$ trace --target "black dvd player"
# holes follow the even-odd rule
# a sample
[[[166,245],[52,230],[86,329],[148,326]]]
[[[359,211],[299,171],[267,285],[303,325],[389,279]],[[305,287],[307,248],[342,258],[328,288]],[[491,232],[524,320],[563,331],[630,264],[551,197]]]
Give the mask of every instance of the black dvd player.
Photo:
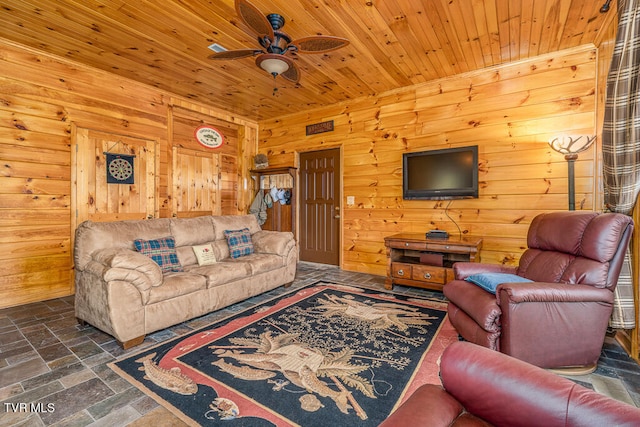
[[[448,239],[449,235],[447,231],[441,230],[431,230],[426,233],[426,238],[431,239]]]

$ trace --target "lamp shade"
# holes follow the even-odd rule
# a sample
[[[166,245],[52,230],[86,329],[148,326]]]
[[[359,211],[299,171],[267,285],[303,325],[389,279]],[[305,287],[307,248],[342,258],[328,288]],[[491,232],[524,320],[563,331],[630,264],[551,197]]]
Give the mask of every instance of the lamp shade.
[[[282,55],[272,54],[263,54],[256,58],[256,62],[258,66],[274,76],[276,76],[287,71],[290,67],[287,61],[283,59]]]
[[[553,137],[549,142],[552,149],[559,153],[567,155],[570,154],[576,154],[589,148],[595,139],[595,135],[590,137],[586,135],[576,135],[572,136],[566,135]]]

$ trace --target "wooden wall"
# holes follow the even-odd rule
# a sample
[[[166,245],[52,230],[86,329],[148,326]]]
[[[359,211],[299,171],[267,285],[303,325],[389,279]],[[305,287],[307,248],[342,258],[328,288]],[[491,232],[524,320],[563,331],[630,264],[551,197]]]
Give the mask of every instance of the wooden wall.
[[[483,236],[482,261],[515,264],[526,245],[526,233],[531,219],[539,212],[568,209],[567,164],[562,155],[552,150],[546,142],[560,133],[596,135],[596,118],[597,48],[588,45],[550,55],[436,81],[328,107],[260,122],[259,151],[268,154],[270,166],[298,166],[298,152],[341,147],[342,154],[343,222],[341,265],[344,269],[384,275],[386,264],[383,237],[399,232],[423,232],[435,228],[458,234],[457,227],[448,216],[457,222],[464,234]],[[478,144],[479,148],[480,180],[479,198],[452,201],[410,201],[402,199],[402,152]],[[576,164],[576,209],[599,210],[597,144],[581,154]],[[335,128],[332,132],[305,137],[306,125],[333,119]],[[355,205],[346,206],[346,196],[355,196]]]
[[[76,219],[72,207],[76,203],[91,203],[83,200],[74,201],[76,187],[71,151],[74,128],[84,128],[157,142],[159,153],[155,172],[156,184],[154,216],[169,217],[174,214],[172,157],[173,147],[184,147],[194,131],[182,125],[186,117],[192,122],[212,124],[222,129],[233,129],[232,144],[223,149],[225,157],[221,163],[221,201],[212,213],[245,213],[250,203],[250,179],[248,172],[257,144],[257,123],[225,113],[119,77],[53,57],[31,49],[0,40],[0,177],[0,308],[73,294],[72,275],[72,240]],[[182,121],[174,126],[173,111],[177,110]]]
[[[160,148],[157,169],[156,216],[169,217],[175,213],[173,195],[172,147],[181,145],[174,133],[186,120],[224,122],[237,132],[236,211],[245,213],[252,197],[252,182],[248,174],[256,145],[269,156],[270,167],[297,166],[298,152],[340,147],[342,154],[342,268],[385,275],[384,236],[403,231],[423,232],[434,227],[458,233],[450,215],[465,233],[484,237],[483,261],[516,263],[525,245],[525,235],[530,221],[538,212],[567,209],[567,165],[562,156],[548,148],[548,139],[561,133],[596,135],[598,110],[597,87],[605,61],[594,46],[574,48],[551,55],[424,84],[258,123],[237,117],[107,73],[92,69],[0,40],[0,160],[0,308],[72,294],[72,242],[73,230],[72,131],[74,126],[155,140]],[[452,202],[404,201],[401,196],[401,157],[403,152],[477,144],[480,152],[480,198]],[[599,143],[581,155],[576,165],[577,209],[600,210]],[[306,137],[305,125],[334,119],[335,131]],[[234,187],[233,178],[226,178],[225,192]],[[346,196],[355,196],[355,206],[346,206]],[[174,123],[173,112],[179,111],[182,123]]]

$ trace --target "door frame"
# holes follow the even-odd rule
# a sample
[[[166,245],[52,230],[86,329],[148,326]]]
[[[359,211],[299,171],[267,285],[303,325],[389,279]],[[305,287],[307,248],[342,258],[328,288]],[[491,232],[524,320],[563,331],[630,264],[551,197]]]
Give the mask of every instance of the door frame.
[[[338,267],[343,270],[344,256],[343,258],[344,226],[344,183],[343,179],[344,171],[344,153],[343,144],[338,145],[299,151],[295,151],[295,161],[297,165],[297,174],[296,181],[298,188],[294,189],[296,193],[296,230],[296,234],[298,241],[300,238],[300,210],[301,164],[300,155],[306,153],[317,152],[338,149],[339,151],[339,156],[340,174],[338,178],[338,188],[340,193],[339,196],[338,205],[340,209],[340,216],[338,224]]]

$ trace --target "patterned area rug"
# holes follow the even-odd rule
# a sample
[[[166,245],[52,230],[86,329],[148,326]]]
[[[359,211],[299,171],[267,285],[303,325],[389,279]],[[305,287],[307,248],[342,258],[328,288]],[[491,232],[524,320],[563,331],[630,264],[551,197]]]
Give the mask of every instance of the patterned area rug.
[[[186,422],[193,425],[264,426],[377,426],[418,386],[425,383],[439,384],[437,362],[444,348],[458,336],[446,318],[446,305],[441,302],[329,283],[319,283],[276,298],[185,336],[177,338],[110,365],[118,373]]]

